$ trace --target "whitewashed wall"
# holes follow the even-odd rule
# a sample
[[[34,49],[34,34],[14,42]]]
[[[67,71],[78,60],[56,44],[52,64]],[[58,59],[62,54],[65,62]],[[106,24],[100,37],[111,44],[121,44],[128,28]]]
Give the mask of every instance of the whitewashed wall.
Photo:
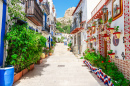
[[[3,3],[4,2],[0,1],[0,37],[1,35],[2,23],[2,17],[3,13],[2,15],[3,11]],[[0,45],[1,43],[1,36],[0,38]]]
[[[122,16],[115,20],[111,23],[111,28],[115,28],[113,27],[117,26],[121,27],[119,28],[119,32],[121,32],[121,33],[119,41],[119,45],[118,46],[114,46],[113,41],[113,34],[110,35],[111,42],[110,47],[111,45],[111,50],[113,50],[113,52],[117,54],[114,54],[120,58],[118,59],[122,59],[122,55],[121,57],[122,52],[125,52],[125,44],[123,43],[124,31],[124,14],[123,12]],[[112,17],[112,0],[107,4],[108,12],[109,12],[108,15],[108,19]],[[93,46],[96,50],[97,51],[99,47],[99,45],[94,46],[96,45],[93,45]],[[97,29],[95,34],[93,34],[93,36],[97,37]],[[111,11],[111,15],[110,13]]]
[[[117,53],[115,55],[119,57],[119,59],[122,59],[122,56],[121,56],[122,52],[125,52],[125,46],[123,42],[123,37],[124,37],[124,12],[121,17],[119,17],[119,18],[112,22],[111,27],[114,28],[114,26],[119,26],[120,28],[119,28],[119,33],[121,31],[121,35],[120,34],[119,45],[118,46],[115,46],[113,45],[113,34],[111,34],[111,38],[110,38],[111,39],[111,50],[113,50],[113,52]],[[108,7],[108,11],[111,11],[111,15],[110,14],[108,19],[112,17],[112,1],[107,6]],[[123,5],[124,6],[124,5]],[[124,8],[124,7],[123,8]]]

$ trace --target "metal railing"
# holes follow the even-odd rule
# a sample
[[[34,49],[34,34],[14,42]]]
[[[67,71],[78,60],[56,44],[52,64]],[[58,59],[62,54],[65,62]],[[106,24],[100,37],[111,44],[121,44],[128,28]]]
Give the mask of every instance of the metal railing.
[[[101,0],[93,10],[91,13],[92,18],[95,14],[96,13],[97,13],[100,8],[105,4],[105,2],[109,1],[107,0]]]
[[[44,9],[48,16],[50,13],[50,9],[49,2],[46,0],[47,1],[43,1],[42,4],[42,5]]]

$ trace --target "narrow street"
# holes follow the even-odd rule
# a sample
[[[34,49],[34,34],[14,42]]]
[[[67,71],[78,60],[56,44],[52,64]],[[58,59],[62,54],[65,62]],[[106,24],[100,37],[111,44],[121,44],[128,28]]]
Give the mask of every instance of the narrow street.
[[[91,73],[87,66],[82,66],[86,64],[83,64],[83,60],[79,59],[76,59],[78,58],[74,56],[72,52],[67,51],[67,46],[66,46],[62,43],[57,43],[53,55],[45,59],[41,65],[35,65],[35,67],[33,71],[31,71],[24,76],[12,86],[104,86],[103,82],[100,81],[94,73]]]

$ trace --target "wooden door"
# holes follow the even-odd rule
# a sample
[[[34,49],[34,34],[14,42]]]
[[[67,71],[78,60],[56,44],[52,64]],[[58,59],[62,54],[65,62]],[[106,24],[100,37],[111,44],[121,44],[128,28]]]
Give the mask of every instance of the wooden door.
[[[107,41],[104,40],[104,56],[107,57]]]

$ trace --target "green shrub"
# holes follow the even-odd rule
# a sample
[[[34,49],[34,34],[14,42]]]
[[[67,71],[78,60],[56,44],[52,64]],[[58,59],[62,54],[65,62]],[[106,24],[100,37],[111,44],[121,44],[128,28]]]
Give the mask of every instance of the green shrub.
[[[10,28],[8,33],[6,34],[5,39],[5,40],[9,42],[8,44],[9,48],[7,51],[8,51],[8,55],[6,61],[6,65],[14,65],[15,71],[17,73],[24,69],[25,68],[29,68],[30,65],[37,62],[39,60],[42,53],[42,48],[45,47],[46,38],[42,36],[40,35],[42,34],[40,34],[29,29],[28,29],[27,25],[12,25],[12,27]]]
[[[73,43],[69,43],[68,46],[69,47],[71,48],[72,44]]]
[[[85,56],[84,57],[85,59],[90,61],[92,65],[96,67],[101,68],[103,72],[110,76],[112,78],[112,82],[113,82],[115,86],[129,86],[130,82],[130,81],[125,79],[123,74],[120,72],[115,64],[116,63],[111,62],[109,56],[107,57],[106,58],[101,55],[100,55],[99,51],[96,55],[96,53],[91,53],[87,52],[88,50],[85,51]],[[110,53],[112,52],[111,50]]]

